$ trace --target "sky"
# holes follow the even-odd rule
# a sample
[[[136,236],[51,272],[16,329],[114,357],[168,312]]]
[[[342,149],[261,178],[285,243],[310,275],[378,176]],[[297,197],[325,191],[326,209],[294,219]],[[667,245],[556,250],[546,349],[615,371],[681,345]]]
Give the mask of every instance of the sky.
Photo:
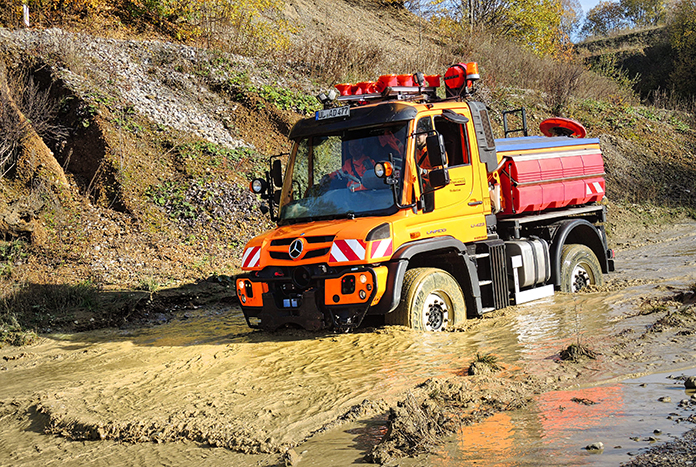
[[[599,3],[599,0],[580,0],[580,3],[582,8],[585,15],[589,12],[589,10],[595,6]]]

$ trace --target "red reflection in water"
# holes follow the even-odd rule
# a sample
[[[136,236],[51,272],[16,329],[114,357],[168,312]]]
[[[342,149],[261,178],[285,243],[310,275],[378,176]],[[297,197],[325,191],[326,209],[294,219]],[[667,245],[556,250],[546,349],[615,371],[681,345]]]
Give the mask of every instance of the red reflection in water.
[[[507,412],[499,413],[480,423],[461,428],[456,435],[456,450],[441,450],[431,460],[432,466],[449,467],[464,465],[480,465],[508,467],[526,465],[538,465],[538,456],[546,456],[549,463],[554,463],[558,454],[553,448],[547,451],[525,445],[521,440],[540,440],[545,446],[568,438],[571,431],[583,431],[604,425],[607,417],[624,415],[623,387],[619,385],[607,387],[600,387],[545,393],[536,398],[537,415],[525,421],[518,418],[513,419]],[[572,465],[580,465],[587,462],[575,457],[579,454],[575,452],[568,459]]]
[[[569,430],[585,430],[601,425],[603,419],[611,416],[623,414],[623,393],[621,385],[607,387],[596,387],[576,390],[552,392],[541,395],[537,398],[537,402],[543,434],[546,443],[550,443]]]
[[[457,450],[459,454],[470,452],[477,453],[471,457],[477,460],[466,459],[475,462],[485,459],[485,465],[505,467],[516,465],[513,460],[515,447],[514,438],[515,430],[511,417],[506,413],[499,413],[480,423],[460,428],[456,435]],[[432,466],[452,467],[456,465],[460,465],[457,459],[453,458],[451,453],[443,450],[438,452],[438,456],[430,459]]]

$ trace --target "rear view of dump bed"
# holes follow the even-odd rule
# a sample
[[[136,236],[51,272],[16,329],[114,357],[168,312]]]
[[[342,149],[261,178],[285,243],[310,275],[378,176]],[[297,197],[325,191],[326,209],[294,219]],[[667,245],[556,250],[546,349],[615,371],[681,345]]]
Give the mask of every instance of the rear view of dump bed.
[[[503,203],[503,216],[585,204],[602,200],[605,193],[604,167],[598,139],[558,137],[540,137],[499,138],[496,142],[498,153],[502,158],[500,173]]]

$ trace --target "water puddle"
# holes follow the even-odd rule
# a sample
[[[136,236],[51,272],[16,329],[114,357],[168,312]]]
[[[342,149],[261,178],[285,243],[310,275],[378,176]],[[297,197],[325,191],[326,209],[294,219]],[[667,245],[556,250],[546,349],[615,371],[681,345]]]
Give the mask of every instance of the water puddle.
[[[405,467],[426,466],[454,467],[465,466],[532,466],[543,465],[566,466],[616,466],[643,452],[656,444],[671,441],[695,426],[693,418],[686,420],[696,412],[696,402],[690,398],[695,392],[685,390],[683,382],[669,377],[696,375],[696,367],[679,372],[655,374],[611,384],[564,391],[554,391],[539,395],[526,409],[499,413],[478,424],[464,427],[451,437],[433,454],[400,460],[398,464]],[[363,464],[365,455],[381,438],[387,429],[385,419],[376,418],[350,424],[309,441],[301,447],[303,453],[302,466],[324,466],[328,455],[339,462],[335,465]],[[600,441],[604,447],[602,451],[589,451],[586,447]]]
[[[669,378],[670,372],[622,381],[616,384],[542,394],[525,410],[498,414],[477,425],[461,429],[433,459],[432,465],[452,466],[473,465],[502,466],[548,465],[569,466],[616,466],[654,445],[672,440],[695,426],[693,422],[684,420],[694,413],[695,404],[678,405],[683,400],[689,400],[694,391],[686,391],[682,382]],[[599,453],[584,448],[600,441],[605,448]],[[696,367],[675,374],[696,375]],[[659,399],[669,397],[669,402]]]

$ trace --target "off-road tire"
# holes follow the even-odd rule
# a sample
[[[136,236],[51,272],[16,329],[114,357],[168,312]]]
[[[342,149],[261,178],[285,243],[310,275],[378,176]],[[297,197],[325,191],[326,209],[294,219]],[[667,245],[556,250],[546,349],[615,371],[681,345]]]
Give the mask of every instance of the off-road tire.
[[[460,286],[450,274],[443,270],[435,268],[415,268],[405,272],[401,300],[396,310],[386,315],[385,320],[387,324],[394,324],[406,326],[416,330],[429,331],[442,331],[460,323],[466,319],[466,306]]]
[[[573,293],[577,292],[589,285],[602,286],[604,283],[601,266],[598,259],[591,249],[584,245],[578,244],[567,244],[562,247],[561,258],[560,278],[562,292]]]

